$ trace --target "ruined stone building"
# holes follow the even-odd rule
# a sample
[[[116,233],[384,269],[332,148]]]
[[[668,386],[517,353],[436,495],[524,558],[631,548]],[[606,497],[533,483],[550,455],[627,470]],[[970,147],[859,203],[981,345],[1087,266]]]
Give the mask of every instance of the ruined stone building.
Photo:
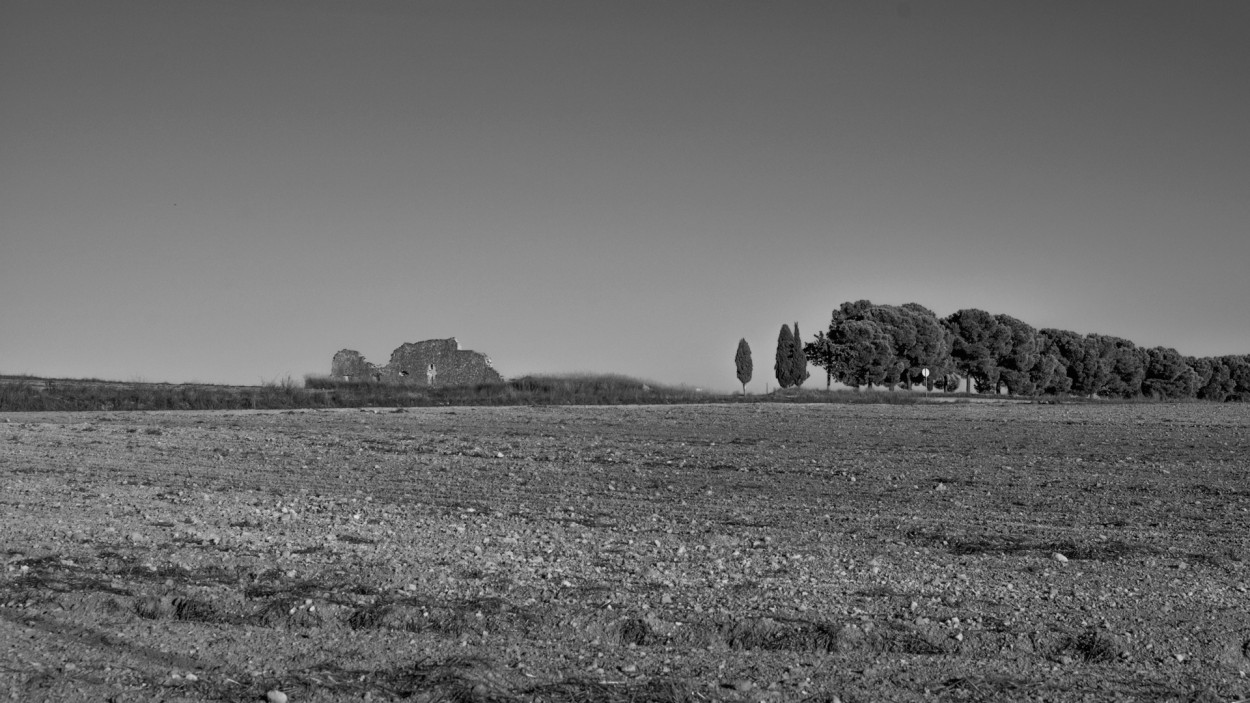
[[[415,343],[405,343],[395,350],[386,366],[379,367],[369,362],[357,351],[344,349],[334,355],[331,368],[331,377],[351,381],[366,381],[446,386],[471,385],[488,382],[499,382],[503,380],[500,374],[493,369],[490,359],[484,354],[469,350],[462,350],[454,337],[443,340],[428,340]]]

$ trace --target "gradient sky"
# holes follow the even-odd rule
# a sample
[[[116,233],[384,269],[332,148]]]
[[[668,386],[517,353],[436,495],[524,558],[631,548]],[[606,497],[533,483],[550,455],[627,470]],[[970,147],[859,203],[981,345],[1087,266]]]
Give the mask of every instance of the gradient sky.
[[[735,387],[733,358],[740,336],[755,350],[755,392],[770,382],[778,327],[797,321],[809,339],[842,301],[918,302],[944,315],[969,306],[1012,315],[1036,326],[1111,334],[1197,356],[1250,352],[1250,4],[1243,1],[830,2],[447,0],[0,0],[0,373],[251,384],[326,372],[335,351],[352,347],[379,364],[402,342],[456,336],[464,347],[488,353],[505,377],[534,372],[614,372],[726,391]]]

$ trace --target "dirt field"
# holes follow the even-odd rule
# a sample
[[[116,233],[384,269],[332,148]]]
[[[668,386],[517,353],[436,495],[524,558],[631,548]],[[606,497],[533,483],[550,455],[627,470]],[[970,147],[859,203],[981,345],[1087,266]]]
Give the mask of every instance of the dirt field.
[[[533,701],[1244,700],[1250,693],[1250,534],[1250,405],[969,405],[875,406],[762,404],[747,406],[447,409],[384,411],[11,414],[0,417],[0,691],[21,701],[227,701],[290,700]]]

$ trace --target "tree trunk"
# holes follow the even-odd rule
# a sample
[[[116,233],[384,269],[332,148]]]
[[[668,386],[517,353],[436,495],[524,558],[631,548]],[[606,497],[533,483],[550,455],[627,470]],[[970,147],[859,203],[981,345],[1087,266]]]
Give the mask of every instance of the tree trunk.
[[[967,394],[971,394],[971,379],[970,374],[965,380],[965,391]]]

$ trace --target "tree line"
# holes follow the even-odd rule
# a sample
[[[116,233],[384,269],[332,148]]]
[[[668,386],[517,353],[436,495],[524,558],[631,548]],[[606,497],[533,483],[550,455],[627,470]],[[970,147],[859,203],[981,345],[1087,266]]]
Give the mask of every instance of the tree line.
[[[817,332],[811,341],[801,342],[797,322],[792,330],[783,324],[778,341],[774,373],[782,388],[799,387],[808,377],[808,363],[825,371],[827,389],[835,381],[856,389],[878,386],[909,389],[919,385],[942,390],[998,394],[1004,391],[1011,395],[1074,395],[1122,398],[1250,400],[1250,354],[1192,358],[1167,347],[1141,348],[1128,339],[1094,333],[1086,334],[1049,328],[1037,329],[1012,316],[965,308],[942,319],[921,304],[881,305],[862,300],[843,303],[833,314],[828,329]],[[739,381],[745,386],[751,375],[750,350],[743,339],[736,357]]]

